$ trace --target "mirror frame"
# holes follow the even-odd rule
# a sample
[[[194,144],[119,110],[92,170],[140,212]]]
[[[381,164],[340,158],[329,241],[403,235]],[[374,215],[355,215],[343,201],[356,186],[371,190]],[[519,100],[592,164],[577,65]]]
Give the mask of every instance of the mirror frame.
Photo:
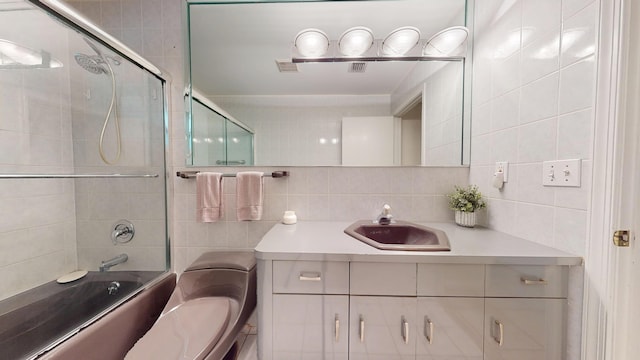
[[[183,23],[184,55],[184,68],[185,88],[183,94],[185,113],[185,167],[218,167],[226,165],[215,165],[209,164],[205,165],[193,164],[193,144],[188,140],[192,138],[192,106],[193,98],[192,93],[193,89],[191,67],[190,15],[190,5],[256,4],[273,3],[299,3],[344,1],[342,0],[218,0],[214,1],[208,0],[184,0],[183,5]],[[427,167],[469,167],[471,158],[472,94],[472,82],[474,31],[474,18],[475,0],[465,0],[465,25],[469,31],[467,42],[466,56],[462,61],[464,65],[462,101],[463,105],[462,118],[462,148],[460,152],[460,164],[454,165],[421,165],[407,166],[397,165],[391,166],[396,168]],[[286,167],[341,167],[344,165],[286,165]],[[278,167],[278,165],[254,165],[246,167]],[[422,91],[415,91],[416,99],[422,96]],[[376,0],[348,0],[355,1],[371,2]],[[254,146],[254,159],[256,150]],[[404,1],[402,0],[390,0],[394,1]]]

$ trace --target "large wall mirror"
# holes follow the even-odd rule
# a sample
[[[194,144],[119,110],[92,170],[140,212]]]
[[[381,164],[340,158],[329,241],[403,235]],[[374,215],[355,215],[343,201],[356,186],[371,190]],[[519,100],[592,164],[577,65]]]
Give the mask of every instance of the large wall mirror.
[[[189,46],[189,85],[186,165],[201,166],[230,165],[283,166],[456,166],[468,164],[469,148],[471,44],[466,0],[288,1],[225,1],[207,2],[192,0],[187,2]]]

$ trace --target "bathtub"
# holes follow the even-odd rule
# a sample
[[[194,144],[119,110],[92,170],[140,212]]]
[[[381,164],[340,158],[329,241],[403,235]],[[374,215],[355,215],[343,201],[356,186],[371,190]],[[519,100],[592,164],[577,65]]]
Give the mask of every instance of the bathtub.
[[[150,321],[149,327],[159,314],[175,284],[175,276],[161,276],[164,272],[136,271],[115,271],[111,272],[91,272],[84,278],[68,284],[48,283],[0,302],[0,347],[3,359],[34,359],[44,354],[43,358],[55,358],[56,354],[64,354],[69,351],[74,351],[74,345],[68,346],[65,341],[77,344],[76,333],[84,335],[95,331],[84,332],[100,323],[102,317],[111,312],[116,312],[118,307],[133,296],[137,294],[132,300],[143,301],[152,294],[144,294],[160,285],[160,296],[151,296],[156,306],[147,306],[141,313],[150,312],[144,319],[143,324],[132,324],[137,329],[130,334],[135,339],[123,339],[127,345],[111,344],[111,348],[125,348],[124,353],[145,331],[146,322]],[[153,283],[159,283],[143,291],[146,284],[157,278],[164,279]],[[97,358],[105,359],[116,358],[102,352]],[[102,341],[114,339],[111,337]]]

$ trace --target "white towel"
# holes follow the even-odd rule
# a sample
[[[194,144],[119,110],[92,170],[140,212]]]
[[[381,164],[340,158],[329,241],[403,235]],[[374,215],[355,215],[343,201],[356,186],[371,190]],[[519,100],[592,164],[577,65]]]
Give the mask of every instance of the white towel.
[[[237,216],[238,220],[261,220],[263,209],[263,172],[238,172],[236,175],[236,188]]]
[[[222,218],[223,210],[223,198],[224,196],[222,188],[222,173],[204,172],[199,172],[196,176],[196,202],[197,206],[196,217],[196,222],[214,222],[219,220]]]

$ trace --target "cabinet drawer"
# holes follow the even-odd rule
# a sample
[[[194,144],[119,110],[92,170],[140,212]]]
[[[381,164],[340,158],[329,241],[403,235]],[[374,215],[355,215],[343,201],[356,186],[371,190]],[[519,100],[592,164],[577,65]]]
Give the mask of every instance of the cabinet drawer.
[[[349,266],[347,262],[298,261],[273,261],[273,293],[304,293],[323,294],[349,294]]]
[[[351,283],[350,293],[356,295],[384,295],[407,296],[416,295],[416,263],[407,264],[403,263],[351,263],[350,273]]]
[[[499,265],[488,265],[486,268],[486,277],[485,292],[487,297],[516,297],[567,298],[568,274],[568,269],[564,266],[521,266]]]
[[[467,296],[480,297],[484,296],[484,290],[485,272],[484,265],[450,264],[418,264],[417,283],[417,296]]]

